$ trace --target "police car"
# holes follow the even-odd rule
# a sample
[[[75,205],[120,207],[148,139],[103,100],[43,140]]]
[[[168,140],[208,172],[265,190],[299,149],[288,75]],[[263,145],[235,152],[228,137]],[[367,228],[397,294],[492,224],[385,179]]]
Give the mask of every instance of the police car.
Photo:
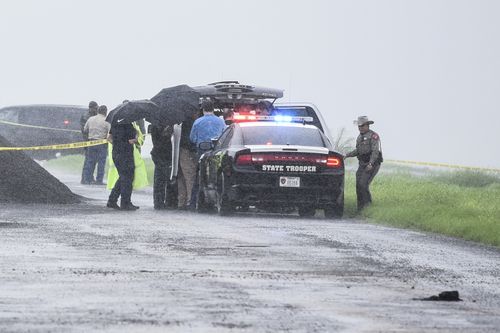
[[[220,215],[227,215],[240,209],[245,210],[250,206],[267,209],[269,207],[297,208],[300,216],[311,216],[315,214],[316,209],[323,209],[326,218],[339,218],[343,215],[344,201],[344,161],[342,155],[334,151],[329,139],[318,127],[310,124],[314,120],[310,117],[296,117],[284,115],[270,116],[249,115],[240,115],[234,123],[227,127],[219,139],[200,144],[201,148],[210,150],[199,160],[199,191],[197,201],[197,210],[202,211],[216,209]]]

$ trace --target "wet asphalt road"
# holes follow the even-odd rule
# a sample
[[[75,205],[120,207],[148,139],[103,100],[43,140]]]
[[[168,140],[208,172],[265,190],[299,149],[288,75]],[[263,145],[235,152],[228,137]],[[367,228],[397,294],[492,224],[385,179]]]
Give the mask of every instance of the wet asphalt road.
[[[476,332],[498,332],[500,327],[500,250],[439,236],[372,225],[356,220],[327,221],[321,218],[304,219],[297,217],[250,213],[233,217],[222,217],[179,211],[153,211],[150,190],[134,193],[133,200],[142,207],[138,212],[120,212],[103,208],[107,193],[102,187],[78,185],[74,176],[60,176],[75,192],[94,199],[73,206],[11,205],[1,204],[0,221],[0,332],[83,332],[96,331],[119,332]],[[436,302],[411,300],[438,294],[444,290],[459,290],[463,302]]]

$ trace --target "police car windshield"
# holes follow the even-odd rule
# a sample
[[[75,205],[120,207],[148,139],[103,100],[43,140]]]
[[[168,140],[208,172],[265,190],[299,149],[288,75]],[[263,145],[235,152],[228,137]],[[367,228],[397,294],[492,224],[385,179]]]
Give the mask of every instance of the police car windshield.
[[[325,147],[325,144],[321,135],[317,128],[305,127],[272,126],[241,127],[244,145],[296,145],[320,147]]]

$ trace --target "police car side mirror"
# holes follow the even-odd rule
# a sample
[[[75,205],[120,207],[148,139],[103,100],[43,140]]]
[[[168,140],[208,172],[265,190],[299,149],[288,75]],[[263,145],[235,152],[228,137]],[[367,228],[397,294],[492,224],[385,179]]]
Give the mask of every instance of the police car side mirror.
[[[211,141],[212,146],[215,147],[216,143],[217,145],[218,139],[219,138],[212,138]]]
[[[198,146],[200,150],[206,150],[204,151],[210,150],[212,149],[214,145],[213,146],[212,142],[200,142]]]

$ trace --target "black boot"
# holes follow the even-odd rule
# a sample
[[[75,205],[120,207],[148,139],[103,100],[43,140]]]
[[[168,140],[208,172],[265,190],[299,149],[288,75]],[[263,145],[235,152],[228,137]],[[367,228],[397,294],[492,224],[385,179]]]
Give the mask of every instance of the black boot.
[[[119,207],[118,204],[116,202],[108,201],[106,206],[108,207],[106,208],[120,209],[120,205]]]

